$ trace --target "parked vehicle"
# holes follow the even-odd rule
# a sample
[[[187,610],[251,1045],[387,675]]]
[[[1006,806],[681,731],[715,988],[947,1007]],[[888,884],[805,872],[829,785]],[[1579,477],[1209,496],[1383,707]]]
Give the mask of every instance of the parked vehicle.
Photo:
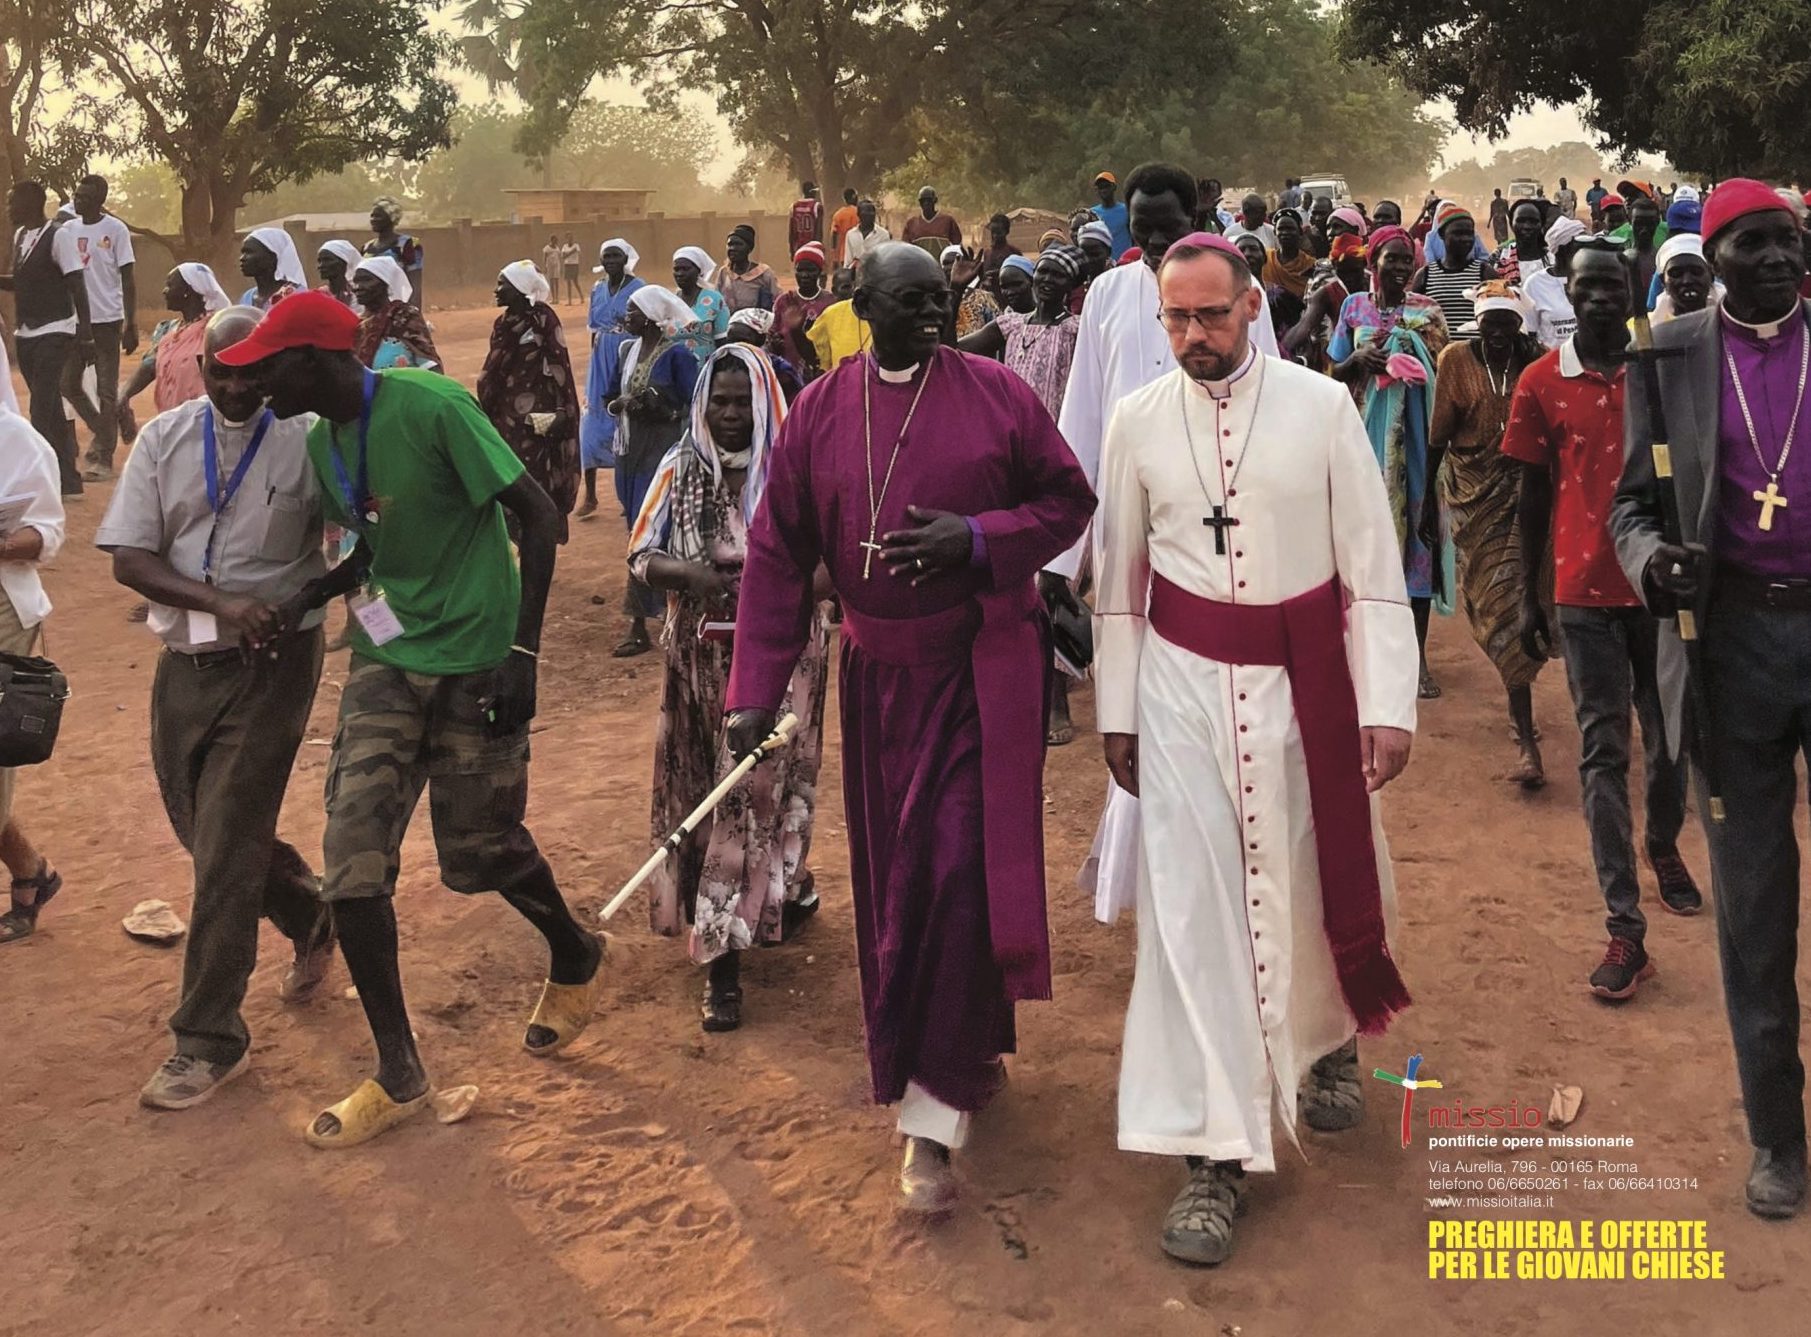
[[[1336,208],[1350,206],[1354,201],[1345,177],[1338,175],[1305,176],[1300,182],[1305,206],[1311,200],[1325,196],[1330,198]]]

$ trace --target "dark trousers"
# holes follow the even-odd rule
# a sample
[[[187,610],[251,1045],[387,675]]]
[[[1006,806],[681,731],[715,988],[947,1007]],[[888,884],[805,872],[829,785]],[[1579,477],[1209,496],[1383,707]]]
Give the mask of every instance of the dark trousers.
[[[1807,1135],[1803,1105],[1804,1067],[1799,1052],[1800,1009],[1796,980],[1800,858],[1794,828],[1800,755],[1811,757],[1811,612],[1716,606],[1708,619],[1704,643],[1712,737],[1726,813],[1724,824],[1707,823],[1724,991],[1751,1140],[1759,1148],[1803,1147]],[[1701,793],[1700,811],[1709,812]]]
[[[61,401],[64,370],[73,357],[76,343],[75,336],[68,334],[50,334],[16,338],[15,345],[20,371],[28,389],[30,422],[52,447],[58,457],[62,492],[65,496],[81,494],[83,487],[76,461],[76,441],[73,428],[64,415]]]
[[[165,652],[159,660],[152,692],[151,749],[153,766],[172,828],[194,861],[194,892],[180,1003],[171,1021],[177,1052],[219,1063],[235,1063],[250,1043],[240,1009],[256,959],[260,916],[266,916],[294,943],[326,933],[326,909],[305,858],[275,836],[281,805],[309,714],[321,667],[323,638],[319,628],[282,639],[273,659],[265,653],[246,665],[235,652],[193,656]]]
[[[1608,912],[1606,923],[1610,935],[1642,942],[1647,924],[1640,909],[1628,777],[1631,752],[1631,706],[1640,723],[1645,760],[1646,849],[1650,858],[1674,853],[1684,817],[1684,766],[1668,753],[1657,682],[1657,622],[1644,609],[1561,606],[1558,610],[1568,682],[1581,735],[1580,775],[1583,805],[1596,870]]]
[[[98,403],[90,399],[82,383],[86,362],[78,355],[72,354],[65,365],[61,392],[93,435],[86,462],[92,467],[111,468],[118,441],[117,401],[123,321],[92,322]]]

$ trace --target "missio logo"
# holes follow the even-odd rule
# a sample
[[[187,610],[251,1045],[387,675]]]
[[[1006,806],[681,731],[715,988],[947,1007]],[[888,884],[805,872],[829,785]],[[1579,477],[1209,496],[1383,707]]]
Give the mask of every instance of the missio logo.
[[[1425,1113],[1428,1128],[1488,1128],[1527,1129],[1540,1127],[1544,1117],[1541,1110],[1531,1105],[1470,1105],[1456,1097],[1451,1104],[1430,1106]],[[1424,1057],[1418,1053],[1410,1056],[1401,1075],[1378,1069],[1373,1070],[1373,1077],[1403,1089],[1403,1103],[1401,1119],[1401,1146],[1406,1149],[1411,1145],[1414,1100],[1417,1091],[1443,1088],[1440,1080],[1417,1077]]]

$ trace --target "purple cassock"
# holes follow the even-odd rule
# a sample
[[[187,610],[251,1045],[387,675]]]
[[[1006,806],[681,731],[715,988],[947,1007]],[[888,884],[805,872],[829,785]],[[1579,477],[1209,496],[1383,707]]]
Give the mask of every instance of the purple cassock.
[[[897,1102],[911,1080],[955,1110],[978,1110],[997,1084],[996,1057],[1014,1048],[1013,1002],[1051,996],[1042,830],[1045,679],[1052,659],[1034,574],[1082,535],[1096,503],[1084,473],[1033,390],[1000,364],[945,348],[909,382],[883,383],[870,356],[849,359],[800,395],[774,446],[766,490],[748,539],[727,709],[776,707],[808,634],[814,570],[824,563],[843,604],[840,695],[844,786],[867,1039],[875,1098]],[[869,464],[864,459],[864,378],[872,401],[872,471],[877,495],[919,382],[929,377],[881,502],[877,534],[912,528],[907,505],[970,516],[978,536],[975,562],[914,587],[876,559],[865,579],[863,543],[869,538]]]

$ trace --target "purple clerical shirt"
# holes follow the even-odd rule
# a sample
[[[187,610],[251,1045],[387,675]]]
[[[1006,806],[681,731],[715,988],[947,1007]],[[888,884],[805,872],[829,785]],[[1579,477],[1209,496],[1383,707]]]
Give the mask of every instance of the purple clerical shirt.
[[[1753,495],[1766,490],[1793,421],[1808,333],[1804,317],[1796,315],[1780,324],[1772,338],[1722,315],[1723,346],[1728,355],[1721,368],[1719,411],[1719,483],[1717,550],[1719,559],[1747,572],[1771,578],[1811,577],[1811,404],[1800,412],[1795,441],[1776,486],[1790,504],[1773,508],[1771,528],[1760,528],[1762,508]],[[1754,441],[1750,436],[1730,368],[1733,359],[1754,422]]]

